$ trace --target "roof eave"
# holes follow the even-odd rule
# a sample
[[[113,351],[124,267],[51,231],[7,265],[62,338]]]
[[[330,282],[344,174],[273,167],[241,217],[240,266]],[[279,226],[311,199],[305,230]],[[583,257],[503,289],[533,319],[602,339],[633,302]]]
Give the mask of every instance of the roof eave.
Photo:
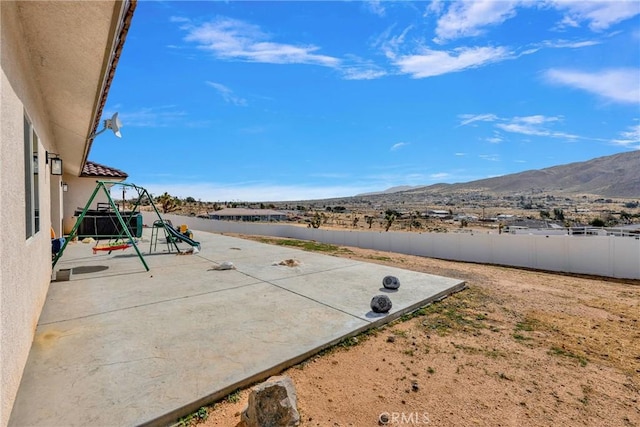
[[[103,68],[104,72],[101,87],[96,98],[96,102],[93,109],[92,120],[88,129],[86,141],[80,167],[80,174],[81,174],[90,152],[100,121],[108,95],[108,93],[114,78],[116,69],[132,19],[137,4],[137,0],[126,0],[122,3],[116,2],[113,9],[120,7],[120,12],[119,19],[114,21],[114,37],[108,45],[108,49],[110,49],[110,54],[105,56],[105,62]]]

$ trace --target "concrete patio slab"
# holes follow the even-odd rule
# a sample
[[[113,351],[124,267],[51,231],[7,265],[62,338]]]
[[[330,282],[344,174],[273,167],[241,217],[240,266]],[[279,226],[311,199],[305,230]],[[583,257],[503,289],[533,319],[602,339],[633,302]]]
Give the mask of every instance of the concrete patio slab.
[[[198,255],[148,254],[148,240],[139,244],[151,271],[146,271],[134,251],[92,255],[90,244],[70,244],[55,269],[72,269],[70,281],[52,282],[9,423],[13,426],[136,425],[166,425],[206,404],[301,361],[344,338],[389,321],[445,295],[463,288],[463,281],[270,245],[214,234],[195,232],[203,250]],[[393,300],[393,309],[386,315],[373,314],[368,307],[372,297],[383,292],[382,277],[392,274],[400,278],[402,285],[398,291],[386,294]],[[223,261],[232,261],[237,269],[222,271],[213,269]],[[293,268],[274,264],[284,259],[297,259],[301,264]]]

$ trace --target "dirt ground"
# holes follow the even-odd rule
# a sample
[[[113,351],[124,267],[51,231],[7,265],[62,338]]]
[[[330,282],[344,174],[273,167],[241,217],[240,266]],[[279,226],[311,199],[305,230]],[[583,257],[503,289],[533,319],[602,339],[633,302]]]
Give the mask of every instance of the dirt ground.
[[[294,380],[302,426],[376,426],[386,415],[389,425],[481,426],[640,426],[640,282],[574,276],[441,260],[354,248],[340,248],[323,245],[315,249],[329,254],[466,280],[467,289],[380,329],[343,342],[334,348],[284,372]],[[237,427],[250,390],[242,390],[182,421],[186,425]],[[274,244],[292,244],[282,239],[243,236]]]

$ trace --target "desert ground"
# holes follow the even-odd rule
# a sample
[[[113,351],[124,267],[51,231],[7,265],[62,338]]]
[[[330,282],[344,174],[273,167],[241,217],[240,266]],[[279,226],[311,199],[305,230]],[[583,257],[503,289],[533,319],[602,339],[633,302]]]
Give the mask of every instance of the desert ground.
[[[390,425],[476,426],[640,426],[640,281],[605,279],[432,259],[421,257],[273,238],[237,236],[273,244],[278,244],[407,269],[463,279],[468,288],[379,329],[342,342],[333,348],[283,372],[292,378],[296,388],[302,426],[381,426],[381,416]],[[246,404],[250,388],[231,393],[223,400],[180,420],[179,425],[240,427],[240,414]]]

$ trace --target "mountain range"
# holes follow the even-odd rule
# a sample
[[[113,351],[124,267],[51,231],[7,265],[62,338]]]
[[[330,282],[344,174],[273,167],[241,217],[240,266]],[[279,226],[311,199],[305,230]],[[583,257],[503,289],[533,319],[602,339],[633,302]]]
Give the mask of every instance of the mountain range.
[[[444,183],[417,187],[394,187],[381,192],[361,194],[357,197],[402,193],[413,196],[435,192],[441,193],[480,192],[500,194],[530,192],[544,192],[571,195],[582,195],[587,194],[605,197],[632,198],[640,198],[640,149],[585,161],[551,167],[538,170],[530,170],[518,173],[463,183],[448,184]]]

